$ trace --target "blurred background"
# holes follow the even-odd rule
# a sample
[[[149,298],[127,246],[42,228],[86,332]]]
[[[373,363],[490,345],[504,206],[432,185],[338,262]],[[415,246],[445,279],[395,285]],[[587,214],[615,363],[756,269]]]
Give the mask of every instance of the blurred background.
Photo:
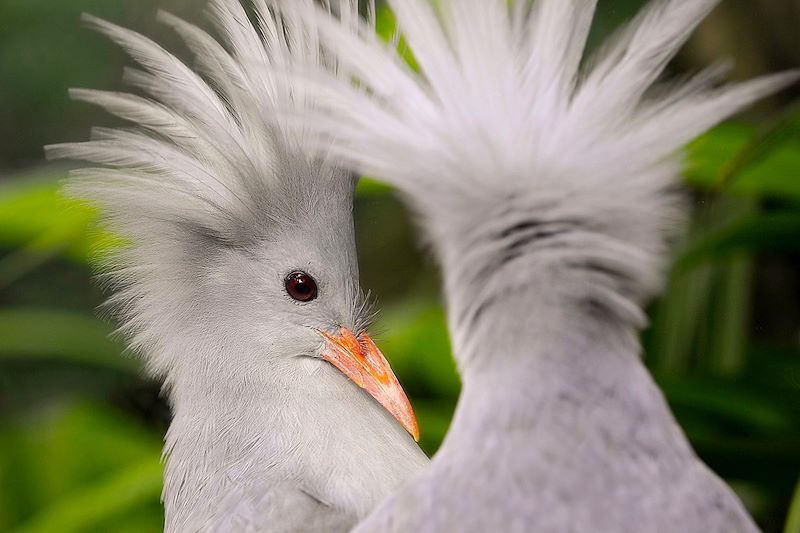
[[[126,57],[104,39],[81,27],[79,16],[84,10],[147,34],[172,50],[183,50],[175,37],[153,20],[159,7],[203,25],[204,0],[0,0],[0,531],[53,532],[103,531],[158,532],[162,525],[160,447],[170,416],[156,384],[141,375],[136,359],[123,355],[124,347],[110,336],[115,325],[97,318],[96,309],[107,295],[92,281],[92,251],[104,245],[92,211],[59,195],[59,183],[67,169],[43,162],[43,144],[87,139],[91,126],[115,124],[98,110],[67,100],[68,87],[118,89]],[[700,456],[735,487],[766,532],[800,533],[800,497],[796,495],[800,465],[800,90],[795,87],[689,146],[685,175],[696,205],[689,237],[680,243],[668,293],[651,307],[652,326],[643,334],[647,361]],[[408,215],[392,191],[367,180],[359,187],[356,216],[364,286],[375,294],[382,309],[376,337],[409,393],[420,420],[423,447],[432,454],[445,435],[460,387],[450,356],[435,267],[418,248]],[[706,22],[673,65],[673,72],[695,71],[720,58],[734,58],[733,79],[800,66],[800,0],[727,0]],[[639,9],[641,0],[600,0],[592,46]],[[379,18],[382,33],[391,33],[392,17],[383,10]]]

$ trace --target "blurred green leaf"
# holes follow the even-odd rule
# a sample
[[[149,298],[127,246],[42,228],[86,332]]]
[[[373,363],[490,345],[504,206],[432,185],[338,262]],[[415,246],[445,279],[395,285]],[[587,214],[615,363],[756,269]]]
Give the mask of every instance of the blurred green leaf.
[[[731,181],[730,192],[734,194],[758,197],[773,197],[796,201],[800,201],[800,142],[795,141],[779,146],[737,174]]]
[[[788,404],[800,405],[800,351],[796,348],[785,347],[759,342],[748,345],[749,362],[748,382],[765,390],[770,391],[775,394]],[[795,412],[800,422],[800,408]]]
[[[376,32],[383,40],[388,41],[393,38],[397,28],[397,21],[391,9],[387,6],[381,6],[376,13]]]
[[[776,157],[785,147],[785,143],[794,143],[797,149],[796,143],[800,140],[800,107],[796,106],[787,112],[768,129],[753,139],[726,167],[719,180],[719,185],[723,187],[737,178],[739,174],[751,168]],[[796,165],[793,172],[797,172]]]
[[[754,261],[750,255],[743,254],[727,261],[719,267],[716,300],[712,310],[706,349],[705,365],[717,376],[739,376],[746,368],[748,332],[751,316]]]
[[[137,364],[132,358],[120,356],[124,348],[121,343],[110,340],[111,328],[95,317],[62,310],[25,308],[23,309],[0,309],[0,360],[9,358],[42,359],[56,358],[69,362],[101,366],[127,372],[136,372]]]
[[[77,404],[52,411],[31,411],[20,421],[0,423],[0,505],[7,524],[0,523],[0,530],[25,522],[24,531],[97,531],[103,529],[90,527],[109,516],[146,503],[157,505],[161,482],[161,469],[159,463],[161,440],[159,435],[126,416],[101,405]],[[155,517],[160,521],[160,510]]]
[[[460,390],[460,380],[452,357],[444,312],[439,305],[419,300],[413,300],[388,310],[383,315],[377,325],[377,330],[387,332],[380,337],[380,346],[391,362],[401,380],[408,382],[410,388],[447,398],[456,398]]]
[[[692,360],[692,350],[699,328],[699,323],[706,314],[711,302],[711,290],[714,272],[710,265],[701,265],[692,270],[673,277],[666,293],[658,303],[654,312],[653,324],[650,330],[650,341],[647,347],[647,355],[650,366],[664,372],[679,374],[685,373],[689,367]]]
[[[800,482],[798,482],[789,510],[786,524],[784,532],[787,533],[800,533]]]
[[[685,272],[710,259],[719,259],[734,253],[745,251],[774,250],[800,250],[800,211],[789,210],[745,215],[733,222],[711,232],[691,245],[676,263],[675,269],[679,272]]]
[[[96,531],[97,525],[125,512],[157,499],[160,495],[162,484],[162,465],[156,455],[113,474],[97,483],[76,491],[40,513],[30,522],[17,529],[17,533],[51,533],[55,531],[66,533]]]
[[[722,174],[741,151],[747,147],[754,135],[754,129],[747,125],[735,122],[729,122],[719,126],[695,140],[688,146],[684,172],[685,177],[688,184],[703,189],[714,189],[718,185]]]
[[[657,381],[664,391],[670,402],[675,408],[686,408],[707,414],[718,420],[724,420],[756,432],[776,433],[796,430],[795,423],[782,401],[778,398],[761,395],[737,385],[718,380],[666,377],[657,377]]]
[[[420,441],[420,445],[427,454],[433,455],[442,443],[450,425],[454,408],[455,398],[452,403],[440,401],[415,401],[413,407],[419,423],[421,437]]]
[[[378,9],[376,15],[376,31],[379,37],[387,42],[391,42],[395,37],[397,30],[397,20],[394,14],[389,7],[385,6]],[[416,71],[420,70],[415,58],[414,59],[413,53],[408,47],[404,37],[400,36],[396,45],[401,57],[405,60],[409,67]]]
[[[800,200],[800,113],[790,115],[763,135],[756,136],[752,127],[737,123],[723,124],[690,144],[684,173],[688,184],[708,191],[724,191],[734,195],[759,198],[773,197],[796,201]]]
[[[0,189],[0,246],[23,247],[27,252],[47,254],[58,253],[76,261],[86,262],[92,253],[108,248],[115,242],[109,235],[90,228],[97,217],[94,210],[80,202],[63,197],[60,192],[60,184],[53,179],[37,180],[34,184],[21,180],[13,180]]]
[[[380,196],[393,193],[393,188],[376,179],[366,177],[362,177],[359,181],[356,189],[356,193],[359,197]]]
[[[800,456],[796,453],[800,446],[800,438],[795,434],[788,435],[774,434],[767,438],[763,436],[744,437],[735,433],[722,433],[711,436],[701,433],[694,433],[692,424],[688,424],[686,416],[679,416],[680,423],[684,425],[693,447],[704,461],[717,472],[724,472],[726,479],[745,480],[777,494],[790,494],[794,488],[797,473],[800,469]],[[785,508],[779,510],[781,523],[785,516]]]

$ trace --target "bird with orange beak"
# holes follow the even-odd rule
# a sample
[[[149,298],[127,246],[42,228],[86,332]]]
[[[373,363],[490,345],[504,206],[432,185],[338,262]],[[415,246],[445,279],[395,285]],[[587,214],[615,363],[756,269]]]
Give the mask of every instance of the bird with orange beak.
[[[314,104],[301,89],[272,75],[293,52],[313,60],[318,51],[313,35],[294,33],[302,25],[257,1],[252,19],[236,1],[214,0],[210,9],[222,40],[165,13],[159,16],[187,42],[198,63],[196,71],[145,37],[88,16],[85,20],[124,48],[142,67],[127,74],[140,95],[84,90],[72,91],[73,98],[101,106],[134,127],[95,130],[92,141],[49,146],[49,156],[88,160],[94,167],[74,172],[67,184],[67,191],[98,206],[108,227],[125,243],[102,263],[114,294],[111,299],[131,348],[141,354],[149,372],[163,379],[174,417],[166,438],[164,499],[167,531],[346,531],[428,461],[417,445],[418,429],[412,407],[386,359],[366,332],[370,312],[359,285],[352,213],[355,178],[321,157],[312,157],[305,145],[316,140],[283,126],[275,103],[289,101],[299,109]]]

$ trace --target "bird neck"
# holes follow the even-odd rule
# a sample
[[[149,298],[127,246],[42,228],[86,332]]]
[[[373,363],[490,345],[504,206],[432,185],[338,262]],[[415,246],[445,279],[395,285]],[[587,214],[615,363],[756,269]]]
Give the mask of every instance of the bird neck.
[[[661,268],[659,256],[626,243],[623,237],[606,233],[565,213],[550,213],[530,208],[517,213],[509,210],[500,197],[497,212],[487,209],[479,222],[473,217],[443,220],[432,217],[431,232],[435,250],[442,265],[449,324],[459,370],[466,381],[473,375],[500,372],[517,364],[528,364],[531,349],[581,355],[586,350],[628,354],[628,359],[637,359],[639,348],[636,334],[647,322],[639,303],[660,288]],[[539,213],[537,217],[527,215],[531,211]]]
[[[213,519],[217,519],[226,501],[238,490],[246,490],[262,481],[278,480],[282,477],[275,465],[281,458],[285,459],[289,442],[283,441],[282,421],[292,428],[287,411],[280,408],[278,395],[291,389],[277,379],[246,382],[239,379],[215,379],[203,372],[181,374],[171,386],[170,392],[173,420],[167,434],[164,454],[167,459],[162,497],[166,514],[166,531],[200,530]]]
[[[166,439],[165,453],[167,460],[163,498],[166,508],[166,531],[194,530],[227,513],[226,502],[238,500],[240,495],[266,491],[280,485],[306,494],[355,517],[361,517],[408,476],[423,466],[427,460],[416,444],[385,410],[328,363],[311,357],[294,357],[251,379],[235,378],[221,379],[225,374],[212,368],[198,369],[182,374],[171,384],[170,395],[174,417]]]
[[[467,329],[455,323],[454,350],[458,355],[465,394],[470,394],[496,402],[498,411],[515,411],[529,414],[536,404],[550,401],[549,395],[557,393],[561,389],[574,388],[576,383],[586,386],[591,385],[599,390],[620,386],[635,373],[644,369],[640,356],[640,346],[635,328],[600,308],[574,306],[559,299],[564,294],[558,286],[559,280],[552,273],[540,282],[490,299],[479,312],[481,317],[471,323]],[[475,312],[471,303],[466,309],[454,309],[456,316]]]
[[[449,238],[433,238],[443,268],[450,333],[464,387],[451,428],[437,459],[449,457],[484,465],[494,475],[516,480],[521,467],[533,477],[548,467],[548,457],[564,457],[564,450],[600,449],[618,442],[620,446],[639,445],[629,437],[640,430],[648,436],[643,446],[667,447],[680,457],[689,456],[688,447],[661,394],[641,361],[638,331],[645,321],[637,301],[644,292],[641,281],[649,277],[648,265],[624,258],[630,252],[621,245],[614,248],[607,234],[590,231],[569,220],[511,220],[488,215],[480,227],[467,224],[451,225]],[[559,466],[589,473],[602,466],[588,464]],[[520,465],[521,460],[530,460],[532,464]]]

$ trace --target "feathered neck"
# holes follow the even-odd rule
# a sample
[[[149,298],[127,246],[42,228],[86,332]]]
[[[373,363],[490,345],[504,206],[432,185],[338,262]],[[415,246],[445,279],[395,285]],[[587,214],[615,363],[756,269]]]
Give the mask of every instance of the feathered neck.
[[[232,507],[250,498],[259,498],[276,490],[274,498],[286,497],[281,490],[303,491],[313,498],[352,517],[353,522],[364,516],[404,480],[425,465],[427,460],[414,442],[386,411],[377,407],[369,395],[359,390],[340,372],[324,361],[308,357],[293,358],[291,364],[277,365],[268,372],[252,373],[250,379],[221,379],[213,361],[230,358],[232,350],[253,359],[266,357],[264,353],[246,345],[220,346],[204,366],[171,382],[170,399],[174,416],[167,435],[165,448],[166,464],[163,497],[166,514],[166,532],[199,531],[232,513]],[[191,358],[210,347],[193,341],[203,335],[199,333],[191,338],[183,338],[183,348]]]
[[[490,320],[501,330],[516,328],[515,336],[502,335],[502,339],[522,338],[525,330],[538,331],[543,327],[560,328],[558,319],[563,318],[565,323],[582,321],[596,315],[603,317],[608,326],[621,335],[629,335],[644,325],[646,319],[638,303],[660,289],[663,268],[662,243],[656,240],[645,250],[635,245],[637,233],[652,231],[652,227],[625,228],[610,221],[592,220],[582,210],[580,194],[576,193],[560,199],[558,193],[533,199],[522,190],[517,194],[488,193],[478,199],[460,198],[461,205],[435,211],[422,207],[431,245],[442,266],[450,329],[454,344],[454,354],[463,374],[473,366],[484,368],[506,364],[503,356],[472,349],[476,333]],[[481,211],[480,219],[469,214]],[[574,326],[570,331],[577,333],[582,329]]]

